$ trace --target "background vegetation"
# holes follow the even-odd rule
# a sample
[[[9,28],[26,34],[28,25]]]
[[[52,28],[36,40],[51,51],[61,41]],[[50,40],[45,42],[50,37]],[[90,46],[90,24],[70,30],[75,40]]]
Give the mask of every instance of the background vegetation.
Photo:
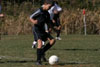
[[[58,0],[59,4],[63,9],[63,10],[60,17],[62,26],[62,32],[65,32],[67,34],[83,34],[84,32],[83,15],[82,13],[83,9],[86,9],[86,15],[87,29],[87,33],[90,34],[100,34],[100,0]],[[2,0],[2,4],[1,2],[2,8],[2,13],[6,14],[4,18],[0,18],[0,22],[1,32],[3,34],[7,34],[12,35],[12,34],[16,35],[23,34],[31,34],[31,29],[32,25],[29,20],[30,15],[39,7],[40,7],[43,2],[43,0]]]

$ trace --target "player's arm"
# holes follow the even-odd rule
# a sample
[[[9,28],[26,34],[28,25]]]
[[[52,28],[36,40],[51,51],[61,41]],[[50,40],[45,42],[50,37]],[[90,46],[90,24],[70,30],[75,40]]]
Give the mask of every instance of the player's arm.
[[[30,16],[30,21],[34,24],[38,24],[38,22],[37,18],[38,18],[40,14],[40,10],[38,10]]]
[[[56,20],[52,19],[52,22],[55,23],[55,21]]]
[[[37,20],[30,18],[30,20],[33,24],[37,24]]]

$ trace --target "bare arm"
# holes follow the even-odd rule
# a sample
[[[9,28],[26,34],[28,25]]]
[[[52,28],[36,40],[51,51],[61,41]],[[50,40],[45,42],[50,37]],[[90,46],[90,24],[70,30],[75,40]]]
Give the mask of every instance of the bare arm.
[[[30,21],[34,24],[37,24],[38,21],[31,18],[30,17]]]
[[[37,24],[38,22],[38,20],[36,19],[40,14],[40,10],[37,10],[37,11],[33,13],[30,17],[30,21],[34,24]]]

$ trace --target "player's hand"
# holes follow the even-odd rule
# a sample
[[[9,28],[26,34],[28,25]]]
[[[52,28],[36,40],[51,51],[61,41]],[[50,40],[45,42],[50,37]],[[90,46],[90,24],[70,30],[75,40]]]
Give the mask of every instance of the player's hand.
[[[49,33],[49,31],[45,31],[48,33]]]
[[[52,20],[53,23],[55,23],[55,20]]]
[[[37,24],[39,22],[36,20],[34,20],[34,24]]]
[[[60,26],[56,29],[60,30],[61,28],[61,26]]]

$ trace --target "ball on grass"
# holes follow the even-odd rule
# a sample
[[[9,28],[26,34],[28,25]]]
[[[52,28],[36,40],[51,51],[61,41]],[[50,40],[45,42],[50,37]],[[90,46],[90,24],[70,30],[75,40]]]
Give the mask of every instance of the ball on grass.
[[[53,55],[49,57],[49,63],[50,65],[54,65],[58,64],[59,59],[58,56],[54,55]]]

